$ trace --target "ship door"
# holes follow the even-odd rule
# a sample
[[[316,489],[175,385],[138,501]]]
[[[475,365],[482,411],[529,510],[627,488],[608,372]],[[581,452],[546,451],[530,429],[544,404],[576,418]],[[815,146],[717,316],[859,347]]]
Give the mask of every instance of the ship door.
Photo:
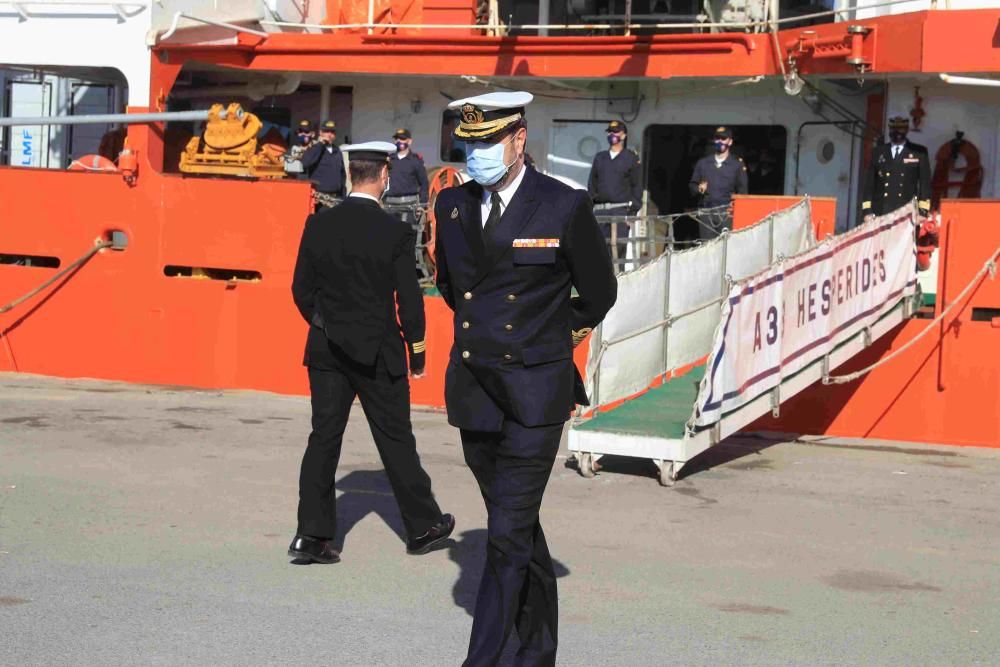
[[[795,194],[837,198],[837,212],[836,229],[838,233],[847,230],[855,213],[854,194],[857,190],[857,158],[860,154],[860,137],[863,131],[858,122],[809,122],[801,125],[798,132],[796,153]]]
[[[2,163],[12,166],[35,167],[49,167],[49,149],[52,126],[35,125],[37,126],[13,126],[4,128],[3,139]],[[36,117],[52,115],[52,84],[47,81],[8,81],[6,89],[5,117]]]

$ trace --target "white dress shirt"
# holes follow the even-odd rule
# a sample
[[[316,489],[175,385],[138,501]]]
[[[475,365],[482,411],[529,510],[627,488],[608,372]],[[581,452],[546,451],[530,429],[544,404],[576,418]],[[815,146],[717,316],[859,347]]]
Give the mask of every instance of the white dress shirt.
[[[894,159],[898,158],[899,154],[903,148],[903,144],[892,144],[892,158]]]
[[[527,169],[525,165],[522,164],[519,172],[510,184],[502,190],[498,191],[501,201],[501,215],[505,212],[509,204],[520,184]],[[491,191],[484,189],[481,207],[481,223],[484,228],[490,212],[492,207],[490,200]]]
[[[366,198],[371,200],[377,203],[382,204],[376,197],[366,193],[353,191],[347,196],[351,197]]]

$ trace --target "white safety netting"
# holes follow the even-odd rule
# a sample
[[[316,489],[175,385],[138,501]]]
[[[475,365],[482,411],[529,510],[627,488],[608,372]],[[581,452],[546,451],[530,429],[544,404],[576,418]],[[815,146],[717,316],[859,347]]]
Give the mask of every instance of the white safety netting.
[[[816,244],[811,221],[810,204],[807,198],[789,208],[771,215],[750,227],[729,233],[690,250],[665,253],[649,264],[618,276],[618,300],[591,338],[587,367],[587,386],[592,405],[598,406],[624,399],[648,388],[653,381],[667,373],[698,361],[711,352],[714,331],[719,322],[721,303],[732,282],[760,272],[779,258],[803,252]]]

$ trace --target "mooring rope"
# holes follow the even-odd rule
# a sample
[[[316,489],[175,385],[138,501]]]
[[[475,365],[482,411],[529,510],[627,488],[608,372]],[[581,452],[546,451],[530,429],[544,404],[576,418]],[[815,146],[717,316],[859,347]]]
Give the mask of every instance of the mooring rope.
[[[47,280],[37,288],[1,307],[0,308],[0,314],[6,313],[21,303],[33,297],[57,281],[68,273],[74,270],[90,259],[94,255],[101,250],[113,246],[111,241],[106,240],[98,242],[82,256]]]
[[[845,384],[855,380],[896,358],[911,347],[946,317],[957,304],[963,302],[968,295],[981,279],[988,273],[991,279],[996,277],[998,255],[1000,255],[1000,248],[999,246],[962,291],[926,328],[900,348],[884,358],[869,366],[858,371],[836,377],[825,373],[822,379],[823,384]]]

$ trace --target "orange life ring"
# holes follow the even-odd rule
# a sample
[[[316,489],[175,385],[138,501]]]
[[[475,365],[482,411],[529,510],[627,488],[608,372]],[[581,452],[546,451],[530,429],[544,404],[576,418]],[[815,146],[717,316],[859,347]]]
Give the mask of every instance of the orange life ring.
[[[107,158],[100,155],[91,154],[83,156],[72,161],[68,168],[71,171],[89,171],[114,172],[118,170],[114,162]]]
[[[940,199],[948,197],[951,188],[958,188],[957,198],[979,198],[983,180],[983,170],[978,149],[970,142],[964,139],[960,131],[954,139],[942,145],[938,150],[935,157],[936,162],[932,180],[932,209],[939,209]],[[962,180],[958,181],[949,180],[953,171],[962,175]],[[965,159],[965,166],[955,166],[959,155]]]
[[[434,214],[434,206],[437,196],[441,190],[462,184],[458,169],[445,165],[433,170],[429,173],[428,218],[426,248],[429,264],[436,274],[435,254],[436,236],[436,222]]]

